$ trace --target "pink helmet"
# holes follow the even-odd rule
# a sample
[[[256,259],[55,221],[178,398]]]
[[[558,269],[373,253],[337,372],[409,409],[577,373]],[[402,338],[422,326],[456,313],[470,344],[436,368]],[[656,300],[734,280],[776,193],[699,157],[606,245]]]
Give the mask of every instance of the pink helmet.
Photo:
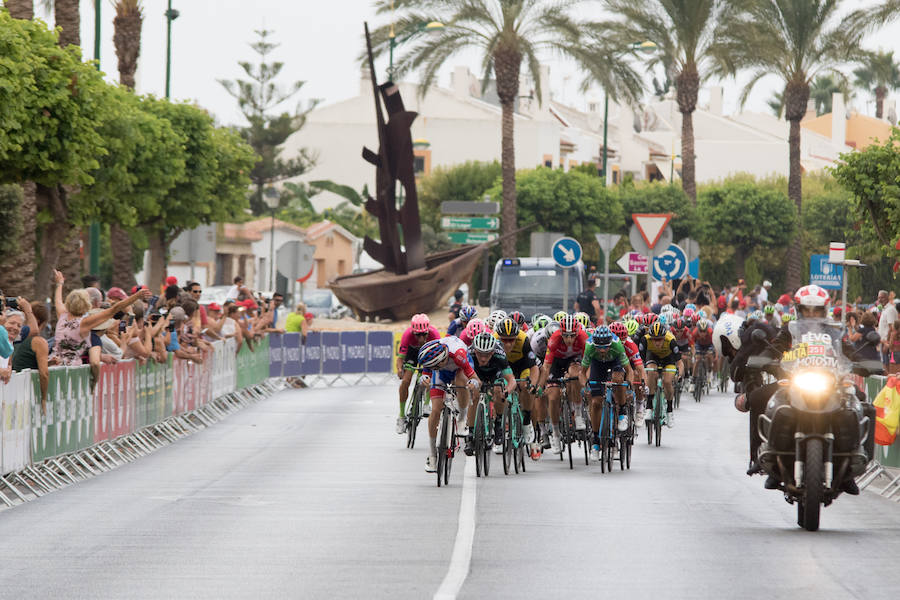
[[[685,308],[684,312],[683,310],[682,316],[686,319],[688,318],[692,318],[695,316],[695,312],[693,309],[689,308]]]
[[[465,333],[467,337],[474,338],[474,336],[480,333],[488,331],[487,327],[485,323],[482,319],[476,317],[469,320],[469,321],[465,329]]]
[[[823,307],[827,305],[830,299],[826,291],[818,285],[813,284],[799,288],[795,295],[794,300],[799,306],[816,307]]]
[[[425,314],[420,313],[415,315],[411,319],[411,328],[414,333],[426,333],[429,331],[430,323],[428,316]]]

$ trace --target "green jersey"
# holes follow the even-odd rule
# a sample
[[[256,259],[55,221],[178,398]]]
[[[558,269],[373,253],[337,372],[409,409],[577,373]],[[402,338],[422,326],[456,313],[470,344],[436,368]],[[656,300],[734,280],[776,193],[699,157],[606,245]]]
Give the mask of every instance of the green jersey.
[[[593,360],[599,363],[615,363],[623,367],[627,366],[629,362],[624,347],[620,341],[614,340],[604,354],[590,342],[586,344],[581,365],[588,368]]]

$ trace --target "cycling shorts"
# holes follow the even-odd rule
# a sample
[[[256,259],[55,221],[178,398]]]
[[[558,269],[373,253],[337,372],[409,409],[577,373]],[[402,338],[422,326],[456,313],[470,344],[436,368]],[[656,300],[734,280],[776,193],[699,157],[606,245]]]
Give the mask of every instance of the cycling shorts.
[[[617,362],[605,362],[591,361],[589,383],[592,397],[605,396],[605,387],[602,383],[612,380],[612,374],[616,372],[624,373],[625,369]]]
[[[435,372],[432,375],[432,382],[430,396],[435,397],[442,397],[445,392],[441,389],[437,387],[440,385],[453,385],[460,370],[456,369],[451,370],[447,369],[443,369]],[[472,365],[472,359],[469,355],[469,361]]]
[[[528,360],[524,358],[517,361],[510,363],[509,366],[512,371],[514,378],[519,379],[528,378],[530,374],[530,370],[531,366]]]
[[[573,356],[565,358],[554,357],[550,368],[550,378],[555,379],[566,377],[571,364],[576,363],[580,363],[582,357],[578,356]]]
[[[405,355],[404,356],[404,363],[412,363],[414,366],[418,364],[419,347],[415,347],[409,346]]]
[[[644,361],[647,366],[654,364],[660,367],[671,366],[676,366],[681,356],[672,353],[665,357],[661,358],[654,355],[648,352],[646,360]]]
[[[691,345],[688,341],[688,343],[680,344],[678,344],[679,350],[682,357],[689,357],[690,355],[690,349]]]
[[[713,344],[705,345],[698,344],[696,348],[697,355],[707,353],[712,354],[716,353],[715,352]]]

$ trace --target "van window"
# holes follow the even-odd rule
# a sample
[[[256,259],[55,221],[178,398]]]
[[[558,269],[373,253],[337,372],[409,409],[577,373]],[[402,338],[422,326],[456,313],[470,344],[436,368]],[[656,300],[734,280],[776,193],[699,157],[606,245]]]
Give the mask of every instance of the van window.
[[[557,268],[505,266],[500,269],[496,287],[497,292],[504,296],[525,295],[545,295],[555,293],[562,293],[563,277],[562,269]],[[579,288],[578,282],[580,275],[579,271],[573,270],[569,276],[569,292],[573,299],[578,292]]]

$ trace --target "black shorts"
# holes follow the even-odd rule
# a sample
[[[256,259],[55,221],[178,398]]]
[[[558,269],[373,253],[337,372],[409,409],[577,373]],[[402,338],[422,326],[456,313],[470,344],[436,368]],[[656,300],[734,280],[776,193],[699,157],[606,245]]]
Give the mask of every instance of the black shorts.
[[[696,347],[696,352],[698,355],[707,353],[712,354],[716,353],[715,352],[713,344],[705,345],[698,344]]]
[[[404,357],[404,363],[411,363],[417,366],[418,362],[419,347],[413,347],[409,346]]]
[[[605,388],[602,384],[607,381],[611,381],[611,374],[617,372],[625,372],[625,368],[617,362],[600,362],[595,360],[591,362],[590,370],[589,385],[592,397],[605,396]]]
[[[664,367],[670,365],[676,366],[681,357],[681,354],[671,353],[665,357],[662,358],[648,352],[647,357],[644,361],[645,365],[654,364],[660,367]]]
[[[571,356],[573,357],[564,358],[554,357],[550,369],[550,379],[557,379],[565,377],[571,364],[575,362],[580,362],[581,358],[578,356]]]
[[[528,377],[530,374],[530,369],[534,367],[531,361],[524,357],[509,364],[509,366],[513,373],[514,378],[520,379]]]
[[[683,345],[680,344],[678,345],[680,353],[682,358],[691,356],[690,355],[690,343],[687,343]]]

